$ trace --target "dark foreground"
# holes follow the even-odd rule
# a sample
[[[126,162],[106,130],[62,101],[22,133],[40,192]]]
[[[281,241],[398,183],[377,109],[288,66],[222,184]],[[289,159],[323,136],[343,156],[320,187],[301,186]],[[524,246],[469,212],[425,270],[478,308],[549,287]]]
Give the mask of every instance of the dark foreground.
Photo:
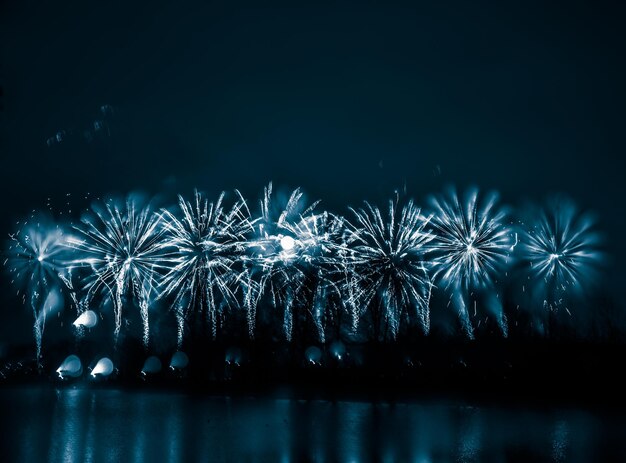
[[[623,461],[626,456],[626,419],[623,413],[606,409],[596,410],[567,408],[470,406],[454,401],[399,402],[302,400],[281,398],[211,397],[159,391],[133,391],[79,386],[60,388],[24,385],[19,389],[6,387],[0,390],[2,460],[15,462],[72,461],[179,462],[199,461],[212,462],[370,462],[500,462]]]
[[[170,368],[167,353],[160,355],[164,369],[152,375],[140,374],[147,352],[130,346],[110,352],[96,347],[63,345],[49,350],[40,369],[32,361],[10,360],[0,371],[0,461],[102,461],[157,462],[161,461],[306,462],[553,462],[626,461],[625,346],[619,343],[491,341],[450,343],[426,342],[408,345],[348,346],[339,358],[328,346],[322,346],[319,360],[311,363],[304,346],[262,344],[237,346],[213,344],[200,355],[190,351],[188,368]],[[54,371],[69,351],[79,355],[86,366],[79,377],[61,380]],[[95,359],[109,355],[116,368],[106,379],[89,375]]]
[[[277,343],[232,344],[214,343],[198,351],[189,351],[189,365],[180,369],[170,367],[171,351],[158,354],[162,367],[158,372],[143,374],[142,369],[149,354],[139,345],[126,345],[116,350],[102,349],[97,345],[62,345],[48,349],[39,368],[33,358],[31,346],[13,355],[0,366],[0,388],[42,384],[52,388],[85,387],[160,390],[215,395],[268,397],[278,391],[288,389],[294,398],[314,400],[409,401],[414,400],[453,400],[482,405],[525,404],[529,406],[618,409],[626,414],[626,374],[626,345],[619,343],[556,342],[501,339],[465,342],[444,342],[428,340],[410,344],[374,345],[347,345],[341,355],[335,355],[329,346],[320,346],[318,359],[314,361],[307,357],[307,347]],[[84,368],[78,377],[60,379],[56,369],[70,353],[80,356]],[[110,357],[115,367],[114,372],[106,377],[89,375],[97,360],[105,356]]]

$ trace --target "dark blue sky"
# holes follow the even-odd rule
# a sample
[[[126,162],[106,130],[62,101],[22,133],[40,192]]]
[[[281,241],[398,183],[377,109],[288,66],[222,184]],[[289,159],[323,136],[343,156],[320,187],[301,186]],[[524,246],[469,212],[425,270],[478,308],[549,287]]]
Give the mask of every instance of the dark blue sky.
[[[613,261],[609,279],[613,288],[624,283],[625,230],[625,149],[626,15],[623,7],[607,2],[436,2],[432,5],[392,5],[388,2],[328,2],[315,6],[292,2],[260,8],[229,1],[199,4],[179,2],[78,2],[7,0],[0,7],[0,126],[2,234],[11,230],[10,222],[45,203],[46,197],[141,190],[152,193],[201,189],[209,193],[236,187],[255,198],[267,181],[304,188],[312,198],[321,198],[326,207],[340,211],[365,199],[380,201],[403,184],[418,201],[448,183],[501,190],[504,200],[515,203],[564,191],[584,207],[597,211]],[[110,105],[115,112],[106,119],[111,135],[87,142],[83,133],[99,116],[100,105]],[[48,148],[46,139],[65,129],[67,139]]]

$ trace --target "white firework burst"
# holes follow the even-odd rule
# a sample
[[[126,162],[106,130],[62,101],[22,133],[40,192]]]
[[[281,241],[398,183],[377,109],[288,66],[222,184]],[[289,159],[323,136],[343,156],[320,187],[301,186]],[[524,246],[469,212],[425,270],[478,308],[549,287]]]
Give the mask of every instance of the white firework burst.
[[[223,304],[237,306],[236,290],[238,285],[245,285],[249,282],[242,275],[241,257],[246,248],[245,241],[253,226],[246,203],[240,193],[236,192],[238,199],[229,209],[224,204],[225,192],[214,202],[210,202],[196,191],[193,201],[186,201],[183,197],[179,197],[180,218],[169,210],[162,213],[165,234],[164,245],[175,250],[172,261],[173,265],[165,275],[161,283],[163,297],[174,293],[174,303],[179,323],[178,342],[180,347],[183,337],[183,323],[191,319],[195,310],[210,322],[213,337],[217,335],[218,313]]]
[[[298,189],[293,191],[282,208],[272,200],[272,183],[264,189],[264,196],[261,202],[261,216],[255,223],[256,238],[250,242],[249,264],[250,279],[253,283],[247,286],[255,289],[255,293],[246,299],[246,304],[249,314],[249,326],[252,334],[256,316],[256,308],[262,295],[268,294],[273,307],[283,309],[283,330],[287,339],[291,341],[293,326],[293,306],[308,307],[307,296],[311,276],[317,278],[315,294],[319,291],[315,311],[319,312],[323,307],[320,301],[326,293],[325,285],[319,271],[321,265],[327,261],[336,233],[334,218],[327,214],[318,215],[313,212],[319,201],[305,207],[302,190]],[[318,330],[321,334],[323,330],[318,325]],[[321,318],[313,314],[316,320]]]
[[[420,209],[411,200],[400,209],[397,199],[389,201],[388,213],[386,217],[378,208],[366,202],[363,208],[351,210],[355,218],[355,225],[350,224],[346,242],[350,245],[349,264],[350,270],[344,283],[344,291],[353,316],[353,329],[356,330],[359,317],[363,316],[363,310],[369,311],[372,318],[373,327],[378,338],[385,338],[389,335],[394,339],[397,335],[403,318],[416,320],[424,333],[428,333],[430,325],[429,314],[429,302],[432,284],[424,259],[428,244],[434,237],[424,229],[430,219],[422,214]]]
[[[149,206],[142,206],[140,200],[130,197],[121,205],[111,200],[103,204],[92,205],[92,214],[84,216],[80,224],[74,227],[78,235],[68,238],[68,245],[78,252],[78,256],[72,261],[73,266],[88,267],[92,272],[85,285],[86,294],[83,307],[88,308],[89,304],[97,294],[112,300],[115,317],[115,329],[114,334],[116,342],[121,328],[124,296],[130,291],[138,304],[143,325],[143,343],[147,346],[149,339],[149,309],[156,296],[156,283],[160,272],[169,269],[169,259],[165,250],[163,239],[164,230],[158,217]]]
[[[333,321],[339,324],[339,316],[344,307],[341,297],[340,286],[337,281],[346,273],[346,258],[348,254],[348,250],[344,240],[345,222],[342,218],[324,211],[320,213],[313,213],[302,215],[299,220],[285,223],[285,230],[289,233],[280,240],[283,251],[289,252],[288,259],[291,268],[296,268],[305,279],[306,286],[302,288],[300,302],[303,307],[307,308],[311,319],[315,325],[319,342],[325,342],[327,321]]]
[[[508,261],[511,250],[511,229],[504,224],[505,212],[497,206],[497,194],[489,194],[480,202],[477,189],[470,189],[462,200],[452,188],[447,195],[431,198],[433,213],[430,223],[434,237],[432,244],[433,262],[437,277],[456,297],[459,312],[464,329],[469,336],[474,336],[465,301],[472,290],[494,289],[494,278],[501,274]],[[499,307],[495,311],[502,329],[506,334],[506,327],[501,304],[497,303]]]

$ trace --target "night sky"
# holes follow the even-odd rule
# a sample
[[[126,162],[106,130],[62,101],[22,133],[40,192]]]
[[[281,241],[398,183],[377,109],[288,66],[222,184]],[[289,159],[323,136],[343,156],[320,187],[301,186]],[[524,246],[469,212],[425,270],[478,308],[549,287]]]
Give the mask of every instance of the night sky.
[[[0,7],[0,205],[0,231],[6,237],[16,220],[45,204],[48,197],[61,204],[68,192],[74,197],[141,191],[152,194],[190,193],[195,186],[213,196],[223,189],[239,188],[249,199],[257,199],[268,180],[286,187],[302,186],[311,199],[322,198],[324,207],[341,212],[365,199],[380,203],[403,186],[420,202],[447,184],[500,190],[505,201],[514,205],[564,192],[584,208],[595,211],[606,237],[607,264],[605,288],[616,299],[621,298],[625,276],[625,200],[626,17],[624,6],[603,2],[514,2],[436,2],[432,5],[391,6],[389,2],[331,2],[313,6],[292,2],[260,8],[229,1],[191,5],[184,2],[94,2],[5,0]],[[15,319],[4,273],[1,320]],[[18,324],[27,334],[31,327],[27,312]],[[15,332],[15,324],[2,323],[1,335]],[[62,130],[65,134],[61,142],[46,142]],[[106,125],[98,132],[93,127],[97,120]]]

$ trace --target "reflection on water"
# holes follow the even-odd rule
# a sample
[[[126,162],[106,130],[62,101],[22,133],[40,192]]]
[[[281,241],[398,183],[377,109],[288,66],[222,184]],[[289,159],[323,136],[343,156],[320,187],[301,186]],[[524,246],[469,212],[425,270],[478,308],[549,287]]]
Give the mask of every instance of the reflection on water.
[[[564,411],[463,407],[440,404],[401,404],[231,398],[199,398],[178,394],[97,390],[28,388],[20,390],[0,390],[3,461],[116,462],[183,462],[194,461],[227,462],[362,462],[375,461],[388,462],[557,461],[618,461],[626,452],[626,431],[622,415],[570,410]]]

